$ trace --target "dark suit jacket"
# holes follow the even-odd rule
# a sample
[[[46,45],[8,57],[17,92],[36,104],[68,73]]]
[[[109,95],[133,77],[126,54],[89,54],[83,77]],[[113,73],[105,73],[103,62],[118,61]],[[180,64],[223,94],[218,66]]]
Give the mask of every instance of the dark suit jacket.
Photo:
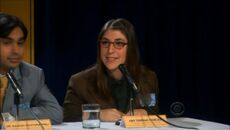
[[[20,103],[19,108],[20,108],[19,115],[18,119],[35,119],[33,113],[37,115],[39,119],[51,119],[52,124],[57,124],[62,122],[63,114],[62,109],[58,103],[56,99],[51,93],[47,87],[45,83],[45,79],[44,75],[43,70],[33,65],[23,62],[18,66],[18,67],[13,70],[13,73],[19,85],[23,95],[24,96],[20,99]],[[9,83],[4,100],[3,107],[3,112],[9,112],[15,116],[16,114],[16,106],[14,102],[14,97],[15,91],[11,85],[11,83]]]
[[[108,99],[112,99],[111,97],[105,98],[98,94],[96,89],[97,81],[96,66],[93,67],[88,69],[87,69],[72,76],[71,77],[68,84],[66,96],[64,102],[63,109],[64,117],[64,121],[81,121],[82,112],[81,107],[82,104],[95,103],[96,103],[100,104],[101,108],[101,109],[110,108],[116,108],[114,101]],[[150,93],[156,93],[156,97],[158,94],[158,86],[156,74],[152,71],[144,67],[143,66],[141,70],[141,74],[142,82],[141,87],[143,91],[143,94]],[[134,107],[137,108],[142,108],[139,102],[140,101],[137,101]],[[154,112],[158,112],[158,103],[156,103],[154,108]],[[139,98],[136,99],[139,100]]]

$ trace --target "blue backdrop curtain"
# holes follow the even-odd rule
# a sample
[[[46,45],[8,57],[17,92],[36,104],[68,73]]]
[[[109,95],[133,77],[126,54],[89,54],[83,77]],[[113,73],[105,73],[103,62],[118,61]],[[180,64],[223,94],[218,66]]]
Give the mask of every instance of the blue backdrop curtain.
[[[159,78],[160,94],[159,100],[161,113],[166,114],[170,117],[174,116],[170,112],[169,108],[172,103],[177,101],[183,103],[185,107],[185,111],[182,116],[185,116],[214,121],[230,124],[230,118],[229,95],[228,88],[230,87],[229,78],[229,47],[226,45],[229,44],[229,19],[230,7],[227,1],[220,0],[216,1],[200,0],[201,1],[188,0],[186,1],[164,0],[69,0],[37,0],[35,3],[35,64],[44,69],[46,77],[46,81],[51,91],[56,97],[62,106],[67,84],[71,75],[80,71],[95,63],[96,59],[96,54],[97,36],[103,24],[108,20],[114,18],[126,18],[134,24],[137,34],[140,48],[142,63],[156,72]]]

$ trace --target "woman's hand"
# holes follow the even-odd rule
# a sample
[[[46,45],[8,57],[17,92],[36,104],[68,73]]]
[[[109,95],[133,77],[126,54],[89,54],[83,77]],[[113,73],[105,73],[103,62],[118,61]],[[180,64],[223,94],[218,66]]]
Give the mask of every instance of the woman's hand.
[[[134,115],[148,115],[147,111],[144,109],[134,109]],[[130,115],[130,111],[125,115],[129,116]]]
[[[114,108],[111,108],[107,109],[102,109],[100,112],[100,120],[104,122],[115,122],[119,119],[124,115],[125,115],[125,114],[121,112]]]

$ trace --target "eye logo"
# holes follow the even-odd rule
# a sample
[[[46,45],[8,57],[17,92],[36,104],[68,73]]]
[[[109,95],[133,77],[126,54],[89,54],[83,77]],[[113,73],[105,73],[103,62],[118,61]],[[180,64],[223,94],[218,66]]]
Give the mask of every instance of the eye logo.
[[[184,107],[183,103],[179,102],[173,102],[170,106],[170,110],[171,114],[175,116],[179,116],[183,115],[184,111],[185,111],[185,107]]]

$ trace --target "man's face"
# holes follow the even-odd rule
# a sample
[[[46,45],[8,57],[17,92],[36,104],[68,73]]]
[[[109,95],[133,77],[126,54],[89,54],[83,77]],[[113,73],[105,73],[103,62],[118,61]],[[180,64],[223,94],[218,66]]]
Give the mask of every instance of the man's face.
[[[14,68],[17,67],[22,60],[23,56],[24,48],[25,41],[23,32],[22,31],[19,27],[15,27],[10,34],[5,38],[1,38],[0,36],[0,72],[3,73],[7,72],[10,68]]]

